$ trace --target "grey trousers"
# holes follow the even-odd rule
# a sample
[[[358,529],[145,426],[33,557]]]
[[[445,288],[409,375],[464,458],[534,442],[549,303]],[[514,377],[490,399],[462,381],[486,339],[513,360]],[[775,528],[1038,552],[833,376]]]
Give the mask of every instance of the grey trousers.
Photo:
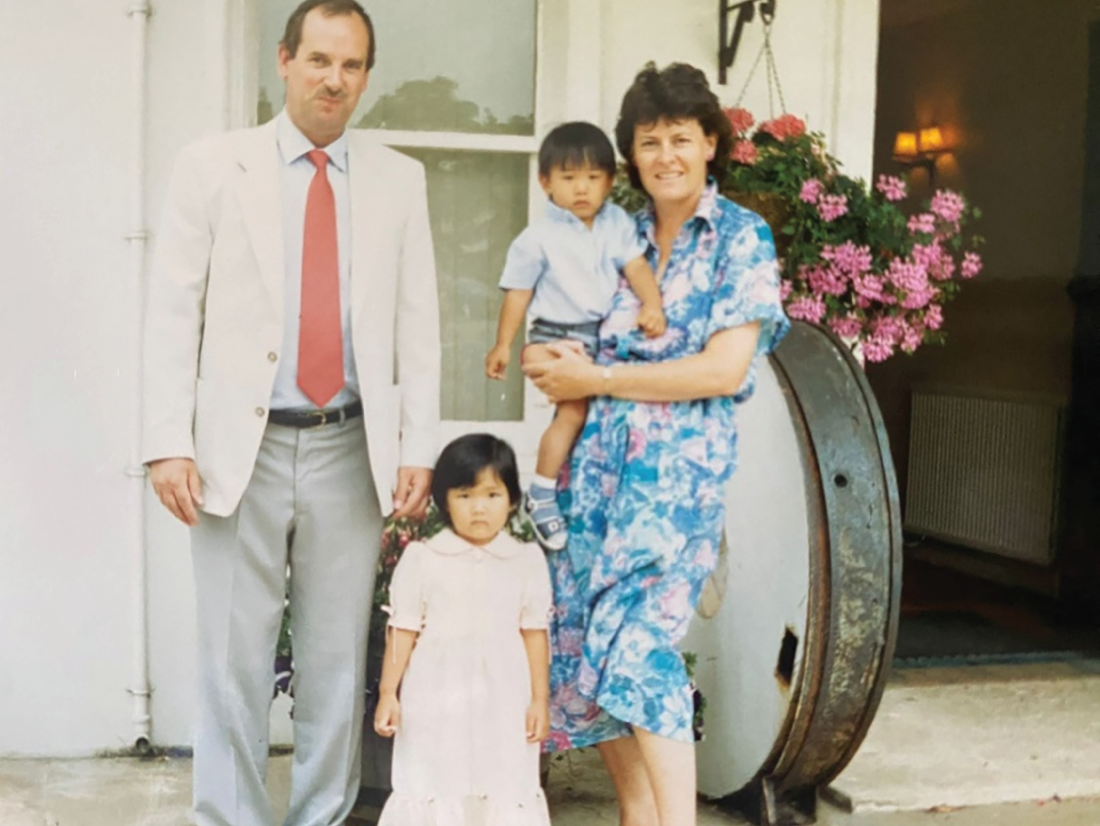
[[[371,479],[362,420],[302,430],[272,425],[267,426],[252,478],[237,510],[225,519],[203,514],[191,537],[197,603],[199,692],[197,723],[194,734],[194,805],[197,826],[273,826],[274,815],[265,790],[275,653],[283,609],[288,565],[294,663],[294,750],[289,812],[284,826],[335,826],[343,822],[353,807],[359,788],[367,637],[382,524],[377,494]]]

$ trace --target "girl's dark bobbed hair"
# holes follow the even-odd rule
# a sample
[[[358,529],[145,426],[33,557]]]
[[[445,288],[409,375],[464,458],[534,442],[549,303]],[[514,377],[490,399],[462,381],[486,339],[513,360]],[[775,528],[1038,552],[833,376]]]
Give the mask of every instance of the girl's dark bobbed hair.
[[[507,489],[512,507],[520,503],[521,493],[516,458],[513,450],[507,442],[491,434],[485,433],[466,434],[454,440],[443,449],[436,464],[431,485],[431,494],[435,504],[447,525],[451,526],[452,522],[447,505],[447,492],[452,489],[474,486],[478,474],[489,468],[501,479]]]
[[[639,125],[647,125],[663,121],[697,120],[706,136],[717,136],[715,156],[707,165],[709,175],[722,185],[733,146],[732,127],[717,97],[711,90],[705,75],[701,70],[685,63],[673,63],[660,70],[650,61],[637,75],[623,98],[615,131],[616,144],[625,161],[630,180],[635,189],[643,189],[633,158],[633,144],[635,128]]]

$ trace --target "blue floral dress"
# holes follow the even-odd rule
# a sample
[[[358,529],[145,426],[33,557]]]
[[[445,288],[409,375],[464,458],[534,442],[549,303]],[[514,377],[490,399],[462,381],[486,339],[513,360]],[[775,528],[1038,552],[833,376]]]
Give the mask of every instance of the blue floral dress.
[[[566,471],[560,501],[570,524],[567,550],[548,556],[556,603],[551,626],[551,735],[543,748],[548,751],[577,748],[631,734],[632,725],[679,741],[692,741],[693,700],[679,646],[705,583],[716,563],[724,522],[724,488],[736,464],[735,406],[753,393],[755,364],[737,394],[687,402],[647,403],[600,397],[591,400],[587,421]],[[599,364],[671,360],[700,352],[713,333],[755,321],[761,325],[757,354],[771,352],[790,326],[781,307],[775,250],[771,231],[760,217],[720,196],[711,183],[675,242],[660,284],[669,327],[663,337],[646,340],[634,326],[640,302],[623,279],[600,333]],[[639,229],[649,240],[648,260],[656,269],[657,255],[652,211],[639,215]]]

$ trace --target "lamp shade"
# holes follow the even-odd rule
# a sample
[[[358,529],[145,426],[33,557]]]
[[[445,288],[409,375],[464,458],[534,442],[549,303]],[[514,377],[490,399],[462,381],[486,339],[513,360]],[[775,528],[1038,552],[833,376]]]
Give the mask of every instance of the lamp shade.
[[[900,157],[912,157],[918,155],[918,135],[914,132],[898,132],[896,138],[894,148],[894,155]]]
[[[941,151],[945,149],[945,143],[941,129],[938,127],[935,126],[921,129],[919,135],[919,150],[923,153]]]

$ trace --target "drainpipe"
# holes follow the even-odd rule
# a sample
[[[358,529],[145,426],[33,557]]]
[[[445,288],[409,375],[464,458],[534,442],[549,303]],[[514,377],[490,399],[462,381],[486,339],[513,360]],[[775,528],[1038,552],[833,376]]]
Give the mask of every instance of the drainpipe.
[[[141,387],[143,296],[145,272],[145,257],[148,235],[145,223],[146,113],[146,64],[147,26],[151,10],[148,0],[134,0],[126,11],[132,23],[132,89],[133,103],[131,167],[130,173],[131,203],[130,229],[125,239],[130,248],[131,340],[131,407],[133,427],[126,474],[129,478],[130,520],[129,542],[133,558],[133,617],[135,629],[132,673],[129,691],[133,701],[134,748],[141,753],[148,752],[151,746],[150,686],[149,681],[147,588],[148,578],[145,542],[145,487],[146,471],[141,461]]]

